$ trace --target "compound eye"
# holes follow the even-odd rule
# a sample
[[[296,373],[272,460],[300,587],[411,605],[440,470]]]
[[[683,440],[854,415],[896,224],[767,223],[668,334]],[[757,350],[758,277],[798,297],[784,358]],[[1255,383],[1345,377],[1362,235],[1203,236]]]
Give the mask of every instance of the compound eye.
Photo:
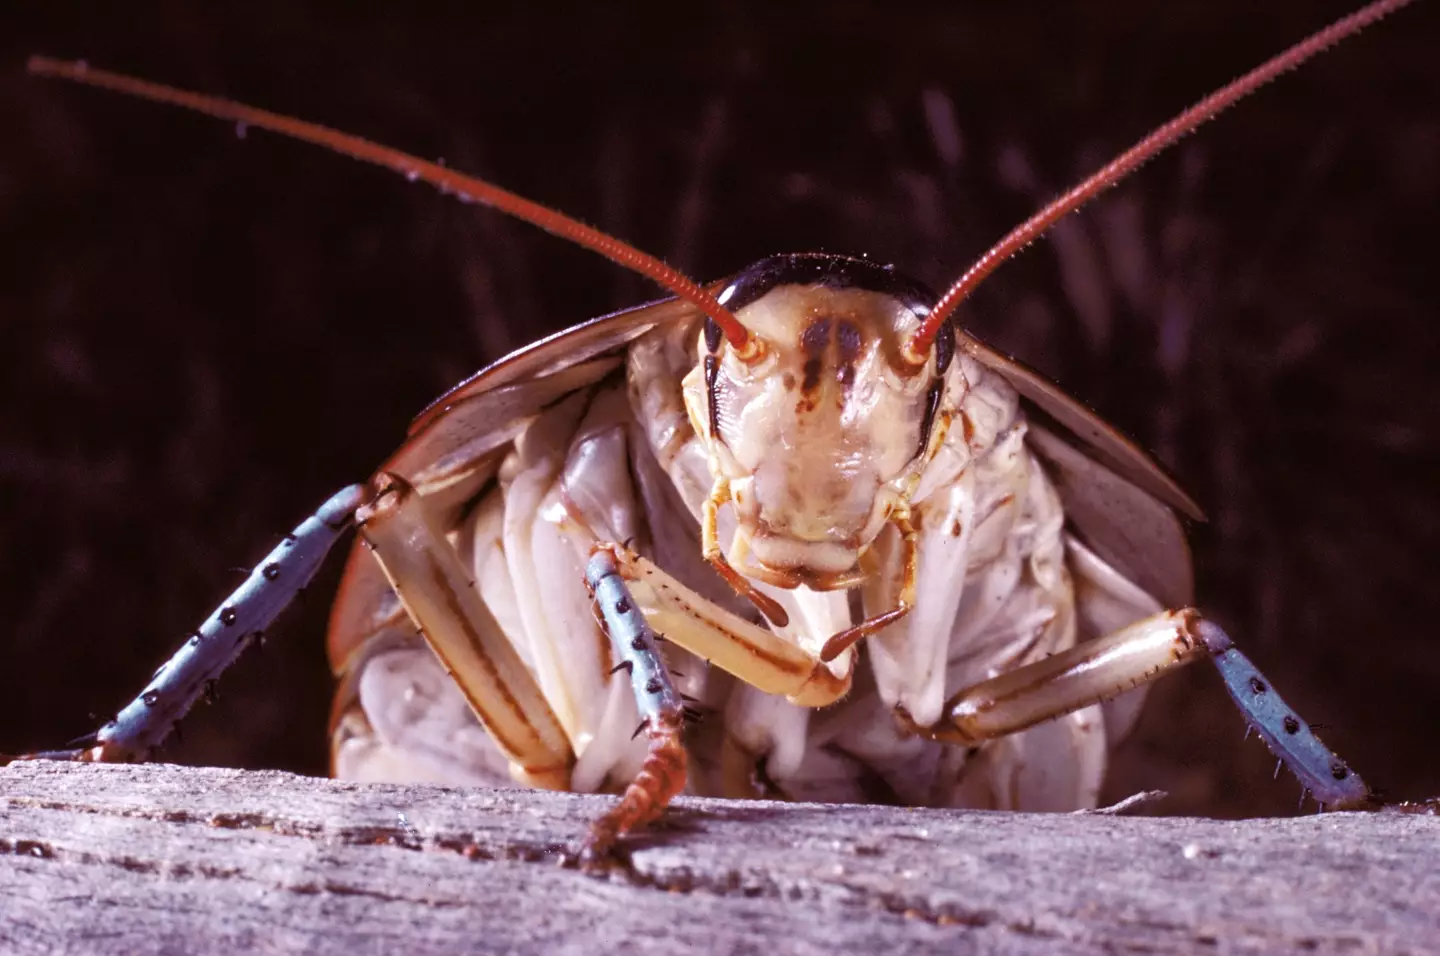
[[[711,355],[715,355],[718,351],[723,340],[723,331],[713,317],[706,316],[704,324],[704,336],[707,352]]]
[[[947,319],[941,326],[937,333],[934,345],[937,375],[942,376],[946,373],[953,359],[956,344],[954,327],[951,321]]]

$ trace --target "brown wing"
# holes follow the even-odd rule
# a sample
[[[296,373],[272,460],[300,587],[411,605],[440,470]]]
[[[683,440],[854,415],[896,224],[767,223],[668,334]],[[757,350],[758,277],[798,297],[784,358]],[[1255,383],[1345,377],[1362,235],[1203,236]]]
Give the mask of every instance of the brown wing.
[[[1170,609],[1193,604],[1193,568],[1186,534],[1175,511],[1126,479],[1042,426],[1031,422],[1026,442],[1046,466],[1059,494],[1069,525],[1088,547],[1110,565]]]
[[[491,364],[435,401],[412,422],[407,440],[379,470],[400,474],[423,493],[443,524],[465,506],[495,475],[512,441],[541,409],[623,367],[623,348],[636,338],[659,325],[694,319],[699,311],[683,300],[667,299],[603,316],[536,342]],[[402,620],[403,612],[375,562],[358,547],[350,557],[331,616],[327,648],[333,671],[344,675],[358,649],[392,631],[408,630]]]
[[[1015,359],[995,350],[962,329],[957,335],[957,346],[983,365],[1003,375],[1017,391],[1070,433],[1093,459],[1164,504],[1197,521],[1205,520],[1203,510],[1162,466],[1131,440],[1049,379]]]
[[[380,469],[400,474],[425,495],[444,495],[433,503],[439,510],[469,498],[498,468],[500,455],[535,413],[572,391],[595,382],[620,366],[622,347],[656,326],[695,318],[699,311],[687,301],[670,298],[599,317],[548,337],[503,357],[444,394],[412,420],[407,441]]]
[[[508,354],[452,388],[420,413],[411,423],[409,435],[413,438],[461,403],[504,386],[526,383],[619,348],[654,327],[699,316],[699,311],[692,303],[674,298],[666,298],[599,317],[561,331]],[[713,295],[723,289],[728,279],[706,286]]]
[[[1176,512],[1204,521],[1203,511],[1161,466],[1128,438],[1039,373],[962,331],[956,344],[977,361],[1006,378],[1020,394],[1064,430],[1064,435],[1045,427],[1044,422],[1032,422],[1029,434],[1031,448],[1045,463],[1055,483],[1071,527],[1097,555],[1168,607],[1182,607],[1193,603],[1193,568],[1186,533]]]

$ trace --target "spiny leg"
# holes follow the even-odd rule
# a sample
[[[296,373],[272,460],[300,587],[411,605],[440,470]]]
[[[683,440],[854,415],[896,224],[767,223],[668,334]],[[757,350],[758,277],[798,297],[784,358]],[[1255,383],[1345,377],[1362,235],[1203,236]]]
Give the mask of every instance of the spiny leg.
[[[80,749],[41,752],[18,758],[118,762],[143,760],[167,738],[198,698],[209,694],[216,679],[256,640],[307,585],[370,492],[364,485],[352,485],[336,493],[291,533],[252,571],[246,579],[167,662],[156,671],[145,690],[95,733],[80,740]]]
[[[702,513],[702,551],[705,559],[736,593],[750,602],[776,627],[785,627],[788,623],[788,614],[776,601],[757,589],[731,565],[719,543],[718,526],[718,513],[720,506],[732,500],[728,481],[717,479],[704,505]]]
[[[1315,799],[1328,808],[1358,807],[1369,803],[1369,791],[1359,776],[1349,769],[1277,695],[1251,662],[1234,645],[1222,629],[1192,609],[1158,613],[1121,630],[961,690],[946,703],[944,720],[933,727],[910,726],[915,731],[936,740],[968,746],[1012,733],[1112,697],[1194,661],[1212,658],[1246,719]]]
[[[1326,747],[1306,722],[1295,713],[1273,689],[1254,664],[1234,646],[1227,634],[1212,622],[1201,620],[1198,625],[1205,644],[1214,654],[1213,660],[1228,691],[1251,727],[1260,735],[1272,752],[1290,769],[1310,795],[1327,808],[1356,808],[1376,802],[1366,784],[1346,763]]]
[[[820,652],[820,661],[832,661],[851,646],[876,634],[885,627],[907,615],[915,603],[918,572],[918,551],[919,535],[914,526],[907,506],[893,514],[890,520],[900,530],[903,550],[902,556],[900,593],[895,608],[880,613],[833,635],[826,641]]]
[[[593,860],[606,854],[618,838],[656,819],[686,782],[687,760],[681,737],[686,715],[684,702],[676,690],[657,645],[658,638],[627,588],[614,554],[603,547],[594,551],[584,574],[598,613],[620,663],[615,668],[628,672],[638,711],[644,717],[636,733],[646,732],[650,750],[636,778],[628,786],[619,803],[593,824],[582,851],[582,859]]]
[[[918,533],[912,523],[909,508],[901,503],[889,519],[901,532],[903,551],[900,595],[895,607],[834,634],[824,644],[818,659],[825,662],[833,661],[854,644],[877,633],[885,627],[907,615],[915,602],[918,567]],[[735,569],[719,544],[718,529],[718,508],[732,499],[729,484],[722,479],[717,481],[703,507],[702,520],[702,545],[704,558],[738,594],[755,605],[772,624],[783,628],[790,622],[783,607],[755,587]],[[748,552],[744,537],[738,538],[734,546],[737,557]]]
[[[524,785],[548,789],[568,789],[574,756],[571,745],[538,684],[477,592],[472,576],[443,534],[433,525],[421,496],[400,476],[383,472],[372,481],[374,499],[355,516],[361,533],[421,634],[459,687],[479,720],[511,764],[511,776]]]
[[[782,696],[802,706],[818,707],[834,703],[848,692],[853,675],[854,653],[847,650],[834,662],[823,662],[801,647],[710,602],[652,562],[617,544],[601,546],[613,557],[620,576],[629,584],[632,596],[652,628],[666,635],[666,639],[764,692]]]

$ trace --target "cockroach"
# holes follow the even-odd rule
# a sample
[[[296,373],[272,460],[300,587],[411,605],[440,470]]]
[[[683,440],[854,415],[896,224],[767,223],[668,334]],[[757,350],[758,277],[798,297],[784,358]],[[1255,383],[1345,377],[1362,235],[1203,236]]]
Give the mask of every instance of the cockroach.
[[[1141,685],[1200,658],[1213,661],[1248,722],[1323,807],[1358,807],[1374,801],[1362,778],[1326,747],[1220,628],[1193,607],[1193,573],[1181,517],[1202,518],[1198,504],[1140,448],[1050,381],[958,327],[954,310],[1001,264],[1159,152],[1271,79],[1410,2],[1379,0],[1319,31],[1172,119],[1014,229],[938,296],[888,265],[826,253],[775,255],[705,284],[609,235],[475,177],[318,125],[74,63],[33,57],[30,72],[112,89],[315,143],[527,221],[651,279],[674,297],[598,318],[514,352],[451,389],[415,420],[405,444],[366,482],[339,490],[279,544],[120,713],[75,748],[29,756],[100,761],[146,759],[214,680],[289,604],[352,524],[360,529],[330,621],[329,651],[339,679],[331,728],[332,767],[340,777],[519,785],[621,794],[584,840],[592,856],[659,816],[677,793],[1057,810],[1096,804],[1109,745],[1129,728]]]

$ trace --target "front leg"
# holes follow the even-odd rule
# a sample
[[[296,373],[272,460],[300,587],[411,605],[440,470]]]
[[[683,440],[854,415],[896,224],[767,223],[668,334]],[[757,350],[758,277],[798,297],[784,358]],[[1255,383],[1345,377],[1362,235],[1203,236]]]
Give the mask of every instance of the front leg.
[[[966,746],[1007,735],[1110,698],[1202,658],[1211,658],[1247,721],[1315,799],[1327,808],[1356,808],[1372,802],[1363,780],[1321,742],[1307,724],[1286,705],[1251,661],[1236,648],[1222,629],[1192,609],[1158,613],[1116,632],[963,689],[947,700],[941,722],[929,727],[910,726],[912,730],[936,740]]]
[[[718,525],[719,508],[732,499],[728,482],[723,479],[717,479],[702,509],[702,549],[703,557],[719,575],[734,591],[753,605],[776,627],[786,627],[789,622],[788,614],[780,604],[756,588],[736,570],[727,558],[719,542]]]
[[[421,635],[463,693],[475,715],[510,762],[511,775],[518,783],[543,789],[569,789],[574,758],[570,742],[536,680],[476,590],[472,574],[432,520],[421,495],[398,475],[382,473],[373,480],[374,497],[356,516],[360,531]]]
[[[602,856],[621,836],[655,819],[685,784],[686,756],[681,737],[687,713],[682,698],[677,694],[657,645],[661,639],[677,644],[761,690],[806,706],[823,706],[842,698],[849,690],[855,654],[848,650],[834,666],[764,629],[727,612],[689,589],[651,562],[616,544],[596,545],[584,573],[599,622],[609,636],[619,670],[626,670],[642,721],[635,734],[647,733],[650,751],[636,779],[627,788],[619,804],[594,824],[582,851],[586,860]]]
[[[889,519],[900,532],[903,551],[899,597],[894,607],[831,635],[824,643],[819,656],[820,661],[829,662],[862,640],[872,636],[907,615],[915,603],[918,562],[919,536],[913,525],[909,508],[903,501],[897,501]],[[788,614],[780,604],[759,590],[733,567],[719,543],[718,526],[719,507],[731,500],[731,491],[727,481],[718,478],[702,508],[702,545],[704,558],[735,592],[755,606],[774,626],[782,628],[789,624]],[[748,544],[743,536],[737,536],[734,547],[737,558],[747,553]]]
[[[596,549],[612,555],[618,575],[628,584],[631,594],[651,627],[666,639],[766,693],[784,697],[801,706],[822,707],[842,699],[850,688],[855,660],[854,649],[847,649],[830,662],[710,602],[652,562],[619,545],[600,545]]]
[[[585,576],[598,618],[610,638],[617,663],[615,670],[627,671],[638,710],[643,719],[635,734],[646,733],[650,749],[638,775],[627,788],[619,804],[594,823],[581,855],[592,860],[604,855],[619,837],[655,819],[685,786],[688,759],[681,739],[687,711],[657,646],[659,639],[634,601],[620,573],[614,553],[603,548],[595,551],[586,567]]]

